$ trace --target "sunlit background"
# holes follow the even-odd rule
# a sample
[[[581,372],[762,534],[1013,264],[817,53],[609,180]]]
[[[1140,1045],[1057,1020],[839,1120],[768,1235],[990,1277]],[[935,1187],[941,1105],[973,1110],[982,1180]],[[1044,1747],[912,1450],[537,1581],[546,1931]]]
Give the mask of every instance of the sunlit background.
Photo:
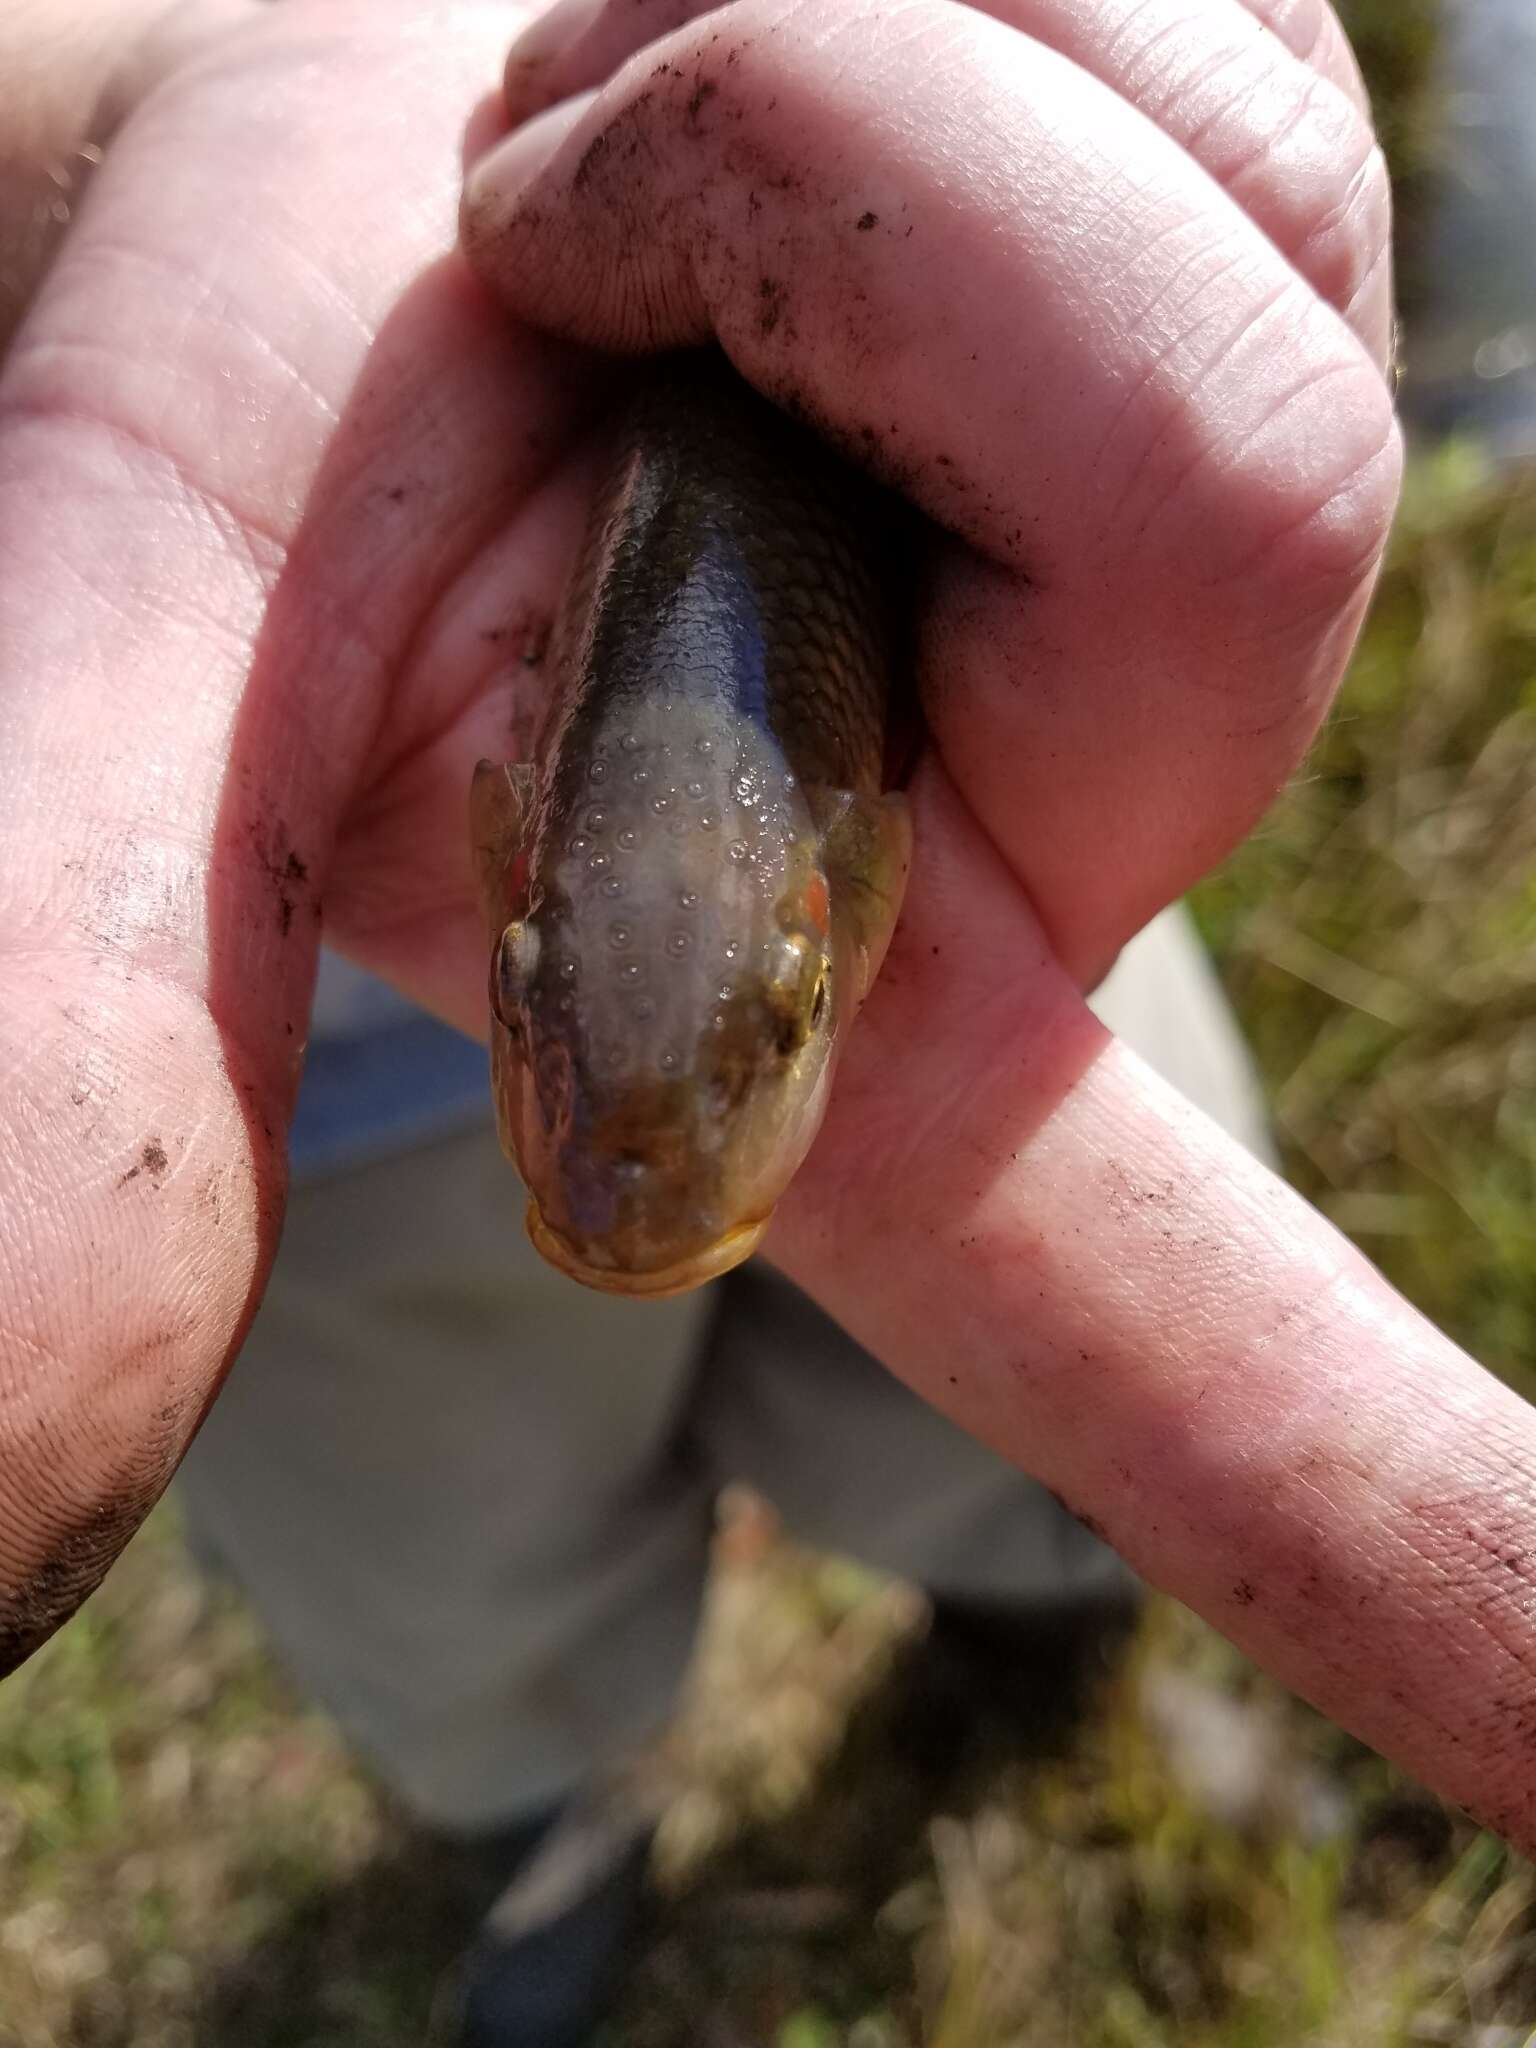
[[[659,1771],[669,1800],[656,1858],[662,1901],[627,1999],[605,2038],[626,2048],[1298,2048],[1523,2048],[1536,2037],[1536,1879],[1531,1870],[1257,1674],[1215,1634],[1167,1602],[1154,1607],[1123,1676],[1067,1739],[1045,1742],[994,1703],[911,1696],[909,1651],[926,1618],[917,1594],[787,1544],[760,1501],[726,1502],[710,1623],[693,1690]],[[1536,453],[1536,0],[1357,0],[1347,5],[1398,178],[1406,409],[1415,439],[1412,475],[1389,566],[1338,713],[1306,769],[1261,831],[1199,894],[1196,910],[1262,1064],[1288,1172],[1437,1322],[1513,1384],[1536,1392],[1536,495],[1522,461]],[[411,1835],[269,1665],[246,1614],[194,1577],[164,1510],[82,1616],[0,1694],[0,2045],[9,2048],[400,2048],[421,2042],[462,1920],[456,1869]]]

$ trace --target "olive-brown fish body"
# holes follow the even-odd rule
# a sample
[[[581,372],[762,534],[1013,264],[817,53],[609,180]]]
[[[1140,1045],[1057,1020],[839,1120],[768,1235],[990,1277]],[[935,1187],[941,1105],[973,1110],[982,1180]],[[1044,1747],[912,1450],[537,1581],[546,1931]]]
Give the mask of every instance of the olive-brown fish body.
[[[679,360],[652,378],[625,418],[553,642],[554,691],[531,765],[480,771],[474,829],[493,943],[493,1077],[503,1138],[530,1189],[530,1228],[541,1249],[572,1276],[616,1291],[659,1295],[697,1284],[746,1255],[816,1132],[840,1039],[887,939],[906,870],[905,804],[880,793],[890,661],[887,566],[865,488],[709,358]]]

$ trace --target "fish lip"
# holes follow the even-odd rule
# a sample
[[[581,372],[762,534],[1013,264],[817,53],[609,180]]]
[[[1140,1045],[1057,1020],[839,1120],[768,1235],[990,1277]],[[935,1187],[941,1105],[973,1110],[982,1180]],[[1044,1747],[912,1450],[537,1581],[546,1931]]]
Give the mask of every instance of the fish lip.
[[[536,1201],[530,1197],[526,1218],[527,1233],[540,1254],[563,1274],[597,1291],[640,1299],[662,1299],[686,1293],[726,1273],[749,1257],[756,1249],[768,1227],[769,1216],[741,1224],[690,1257],[652,1272],[597,1266],[584,1258],[545,1220]]]

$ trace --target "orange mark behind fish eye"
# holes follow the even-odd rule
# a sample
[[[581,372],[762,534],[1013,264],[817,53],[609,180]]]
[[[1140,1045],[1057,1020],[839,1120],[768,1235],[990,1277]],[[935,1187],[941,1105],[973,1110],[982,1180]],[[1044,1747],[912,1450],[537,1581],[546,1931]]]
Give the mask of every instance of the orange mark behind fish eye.
[[[805,913],[814,931],[823,939],[827,936],[830,926],[830,904],[828,887],[824,875],[818,872],[812,875],[806,888],[803,903]]]

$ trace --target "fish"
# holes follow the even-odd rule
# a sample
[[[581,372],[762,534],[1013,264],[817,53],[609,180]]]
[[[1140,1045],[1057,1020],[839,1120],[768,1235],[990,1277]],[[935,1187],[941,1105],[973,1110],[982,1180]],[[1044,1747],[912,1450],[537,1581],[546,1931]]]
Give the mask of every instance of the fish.
[[[873,485],[708,351],[654,365],[616,417],[581,545],[549,640],[549,696],[527,760],[478,764],[471,794],[471,839],[490,949],[491,1080],[500,1139],[528,1189],[527,1229],[537,1249],[561,1272],[595,1289],[640,1298],[675,1296],[725,1272],[751,1254],[820,1127],[838,1057],[887,950],[911,864],[911,823],[906,795],[883,787],[900,642],[898,529]]]

